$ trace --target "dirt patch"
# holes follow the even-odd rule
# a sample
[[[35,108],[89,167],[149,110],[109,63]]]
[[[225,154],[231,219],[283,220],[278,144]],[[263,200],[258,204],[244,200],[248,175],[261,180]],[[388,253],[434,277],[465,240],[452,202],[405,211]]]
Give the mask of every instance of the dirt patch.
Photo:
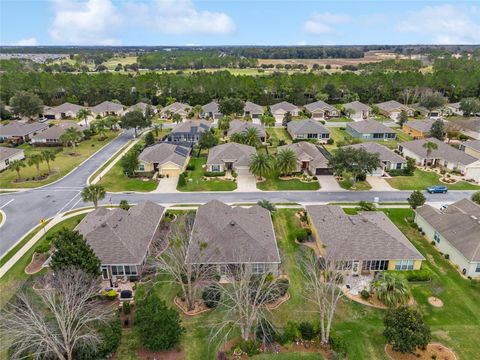
[[[145,349],[138,349],[137,352],[138,359],[147,360],[155,359],[158,360],[185,360],[186,358],[185,352],[178,350],[174,349],[166,351],[154,352],[149,351]]]
[[[427,259],[440,273],[444,274],[447,272],[443,268],[438,266],[435,261],[434,257],[430,254],[427,254]]]
[[[380,309],[387,309],[388,307],[378,300],[378,299],[375,294],[371,294],[371,295],[368,299],[364,299],[359,295],[354,295],[349,292],[348,289],[342,288],[342,290],[346,296],[348,298],[353,301],[360,303],[364,305]]]
[[[385,351],[388,357],[393,360],[430,360],[434,359],[445,360],[456,360],[457,358],[453,351],[445,346],[441,344],[437,343],[428,344],[425,350],[417,349],[414,354],[405,354],[393,351],[391,345],[385,345]]]
[[[32,259],[30,263],[25,269],[25,273],[29,275],[35,274],[35,273],[39,272],[42,268],[43,263],[45,262],[46,258],[44,254],[34,253],[32,257]]]
[[[194,309],[192,310],[187,310],[187,304],[179,298],[175,296],[174,302],[175,304],[183,313],[184,314],[188,316],[193,316],[198,315],[205,312],[213,310],[212,308],[208,308],[204,303],[202,300],[195,300],[194,305]]]
[[[435,307],[439,307],[437,308],[443,307],[443,302],[441,299],[432,296],[428,298],[428,300],[429,304]]]

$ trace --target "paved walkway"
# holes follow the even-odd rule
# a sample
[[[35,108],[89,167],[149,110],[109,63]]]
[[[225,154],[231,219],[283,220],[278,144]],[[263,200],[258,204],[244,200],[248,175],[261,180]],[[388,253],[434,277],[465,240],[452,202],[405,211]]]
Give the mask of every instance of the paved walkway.
[[[256,180],[254,175],[237,175],[237,180],[236,178],[237,184],[237,189],[234,191],[245,192],[254,192],[259,191],[256,186]]]
[[[319,191],[347,191],[342,188],[341,187],[333,175],[321,175],[317,177],[321,188]]]
[[[384,178],[376,176],[367,176],[366,181],[370,184],[372,188],[371,191],[397,191],[399,190],[393,188]]]
[[[153,193],[174,193],[178,192],[176,188],[177,186],[178,181],[178,177],[174,177],[170,176],[172,177],[166,177],[159,179],[159,182],[156,190],[153,191]]]

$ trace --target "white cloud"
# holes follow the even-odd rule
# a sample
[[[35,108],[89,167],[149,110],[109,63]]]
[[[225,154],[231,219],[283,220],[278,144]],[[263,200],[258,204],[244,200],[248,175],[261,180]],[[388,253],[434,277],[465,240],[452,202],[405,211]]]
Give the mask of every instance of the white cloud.
[[[140,25],[148,26],[160,32],[170,34],[227,34],[235,31],[235,24],[228,14],[220,12],[214,12],[203,10],[197,10],[191,0],[153,0],[149,3],[136,3],[132,2],[126,5],[127,12],[137,19],[137,23]]]
[[[479,9],[474,6],[458,6],[446,4],[435,6],[428,6],[419,11],[410,13],[405,19],[396,26],[396,30],[400,32],[408,32],[424,34],[430,37],[432,43],[439,44],[478,44],[480,41],[480,18]]]
[[[30,37],[32,38],[22,39],[16,42],[12,43],[12,45],[19,46],[36,46],[37,44],[37,39],[34,37]]]
[[[114,34],[114,30],[122,22],[122,18],[117,9],[110,0],[90,0],[78,2],[70,0],[54,0],[53,5],[55,16],[51,27],[49,33],[52,39],[57,43],[62,44],[85,45],[116,45],[121,42]]]
[[[336,32],[336,26],[339,25],[350,23],[352,20],[351,16],[344,14],[322,13],[316,12],[312,14],[311,18],[304,23],[303,28],[307,33],[314,34],[331,34]]]

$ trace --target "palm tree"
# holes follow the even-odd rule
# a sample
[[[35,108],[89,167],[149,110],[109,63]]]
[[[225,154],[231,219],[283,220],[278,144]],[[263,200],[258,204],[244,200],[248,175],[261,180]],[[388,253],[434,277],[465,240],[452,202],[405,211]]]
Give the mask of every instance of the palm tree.
[[[12,171],[16,171],[17,173],[17,178],[19,181],[20,177],[20,169],[26,167],[26,165],[23,161],[19,160],[14,160],[10,162],[8,166],[8,169]]]
[[[92,115],[91,109],[83,108],[78,111],[77,116],[80,119],[85,121],[85,127],[88,127],[87,118]]]
[[[80,140],[82,138],[82,134],[76,129],[72,127],[73,128],[68,128],[60,137],[60,141],[67,144],[70,144],[72,147],[73,154],[75,154],[75,150],[76,142]]]
[[[172,118],[172,120],[178,124],[178,123],[182,121],[182,118],[180,114],[176,113],[175,113]]]
[[[40,176],[40,165],[43,161],[44,160],[41,154],[32,154],[28,159],[28,165],[31,166],[35,166],[37,170],[37,175]]]
[[[263,153],[254,153],[251,157],[249,163],[249,169],[251,173],[258,177],[262,177],[264,178],[271,174],[273,169],[273,165],[272,158],[269,154]]]
[[[97,131],[100,136],[100,138],[105,138],[106,136],[106,128],[109,127],[110,127],[109,121],[107,119],[109,118],[104,118],[106,119],[102,119],[95,122],[95,127]]]
[[[99,207],[98,206],[98,201],[104,199],[105,197],[106,192],[104,188],[102,186],[98,185],[91,185],[89,186],[84,188],[81,194],[82,200],[85,202],[93,202],[95,208]]]
[[[104,124],[105,126],[109,128],[113,131],[114,130],[114,126],[119,123],[119,118],[116,116],[111,116],[107,116],[104,120],[103,118]]]
[[[49,174],[50,173],[51,173],[50,165],[50,161],[54,161],[56,157],[56,155],[54,151],[50,150],[45,150],[41,152],[41,155],[43,159],[47,164]]]
[[[407,284],[405,280],[396,274],[388,273],[379,273],[376,280],[373,284],[374,291],[375,291],[379,300],[383,303],[389,307],[395,307],[402,306],[407,304],[411,296],[410,291]]]
[[[297,167],[297,162],[296,155],[294,151],[290,149],[283,149],[277,153],[275,164],[276,169],[283,175],[291,173],[295,171]]]
[[[233,142],[241,144],[245,144],[246,142],[244,141],[246,141],[245,137],[243,133],[235,133],[230,136],[230,141]]]
[[[192,110],[194,114],[196,119],[199,119],[200,117],[201,112],[202,114],[202,110],[203,110],[201,105],[195,105]]]
[[[428,161],[428,159],[431,154],[433,150],[437,150],[438,149],[438,145],[434,142],[430,141],[428,141],[423,144],[423,148],[427,149],[426,150],[426,157],[427,157],[426,161]]]
[[[255,147],[260,143],[259,133],[257,128],[253,127],[248,127],[243,133],[244,140],[244,144]]]

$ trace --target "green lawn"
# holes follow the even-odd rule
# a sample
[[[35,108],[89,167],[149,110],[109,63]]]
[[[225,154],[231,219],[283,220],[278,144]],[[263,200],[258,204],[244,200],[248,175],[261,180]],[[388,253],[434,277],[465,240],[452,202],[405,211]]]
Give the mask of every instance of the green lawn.
[[[268,354],[264,354],[258,355],[251,357],[251,359],[256,360],[320,360],[324,359],[321,354],[315,353],[310,353],[304,352],[306,353],[281,353],[273,355]]]
[[[279,140],[283,140],[288,144],[292,143],[292,140],[290,135],[286,130],[285,128],[268,128],[267,126],[266,131],[269,137],[272,141],[274,146],[278,146]]]
[[[75,155],[71,155],[72,151],[71,147],[57,148],[61,151],[56,155],[55,161],[51,162],[50,166],[53,171],[58,169],[58,172],[41,181],[28,181],[17,183],[13,182],[17,177],[17,172],[8,170],[2,173],[0,179],[0,188],[33,188],[48,184],[64,176],[99,149],[107,144],[119,134],[116,132],[107,131],[107,139],[100,141],[97,134],[89,140],[82,141],[76,148]],[[46,147],[34,147],[27,144],[24,144],[20,147],[24,149],[27,159],[31,155],[47,149],[51,150],[56,148]],[[21,169],[21,178],[32,178],[37,176],[37,171],[35,166],[29,166],[26,161],[27,166]],[[48,171],[47,164],[43,162],[40,166],[40,172],[44,173]]]
[[[394,177],[385,180],[393,187],[400,190],[425,190],[427,186],[440,185],[446,185],[439,182],[440,177],[441,176],[433,172],[424,171],[417,169],[413,176],[402,176]],[[464,181],[453,184],[446,184],[450,190],[480,190],[480,186]]]
[[[139,178],[131,178],[126,176],[123,172],[120,162],[117,162],[101,179],[98,184],[103,186],[107,191],[114,192],[129,191],[148,192],[152,191],[156,189],[158,185],[157,181],[153,180],[149,180],[145,181]]]
[[[345,181],[339,181],[340,186],[344,189],[350,190],[361,191],[369,190],[371,189],[371,185],[366,181],[357,181],[354,185],[350,187]]]
[[[203,176],[205,172],[203,166],[206,162],[207,159],[204,155],[199,157],[191,157],[189,164],[191,165],[193,164],[195,168],[193,171],[187,171],[188,174],[186,178],[186,186],[177,186],[177,190],[185,192],[204,191],[231,191],[236,190],[237,186],[235,181],[223,180],[213,178],[210,180],[203,180]]]
[[[345,116],[340,116],[342,117],[335,118],[331,118],[327,120],[326,121],[326,125],[328,125],[328,123],[341,122],[350,122],[354,121],[350,118]]]
[[[137,57],[135,56],[128,56],[124,57],[113,57],[105,62],[101,65],[105,65],[109,70],[114,70],[118,64],[121,64],[122,66],[127,65],[133,64],[137,62]]]
[[[282,180],[275,177],[271,177],[266,180],[257,183],[257,188],[264,191],[273,190],[271,191],[278,190],[284,191],[293,190],[299,190],[303,191],[308,190],[316,190],[320,189],[319,181],[303,182],[297,179],[286,180]]]

